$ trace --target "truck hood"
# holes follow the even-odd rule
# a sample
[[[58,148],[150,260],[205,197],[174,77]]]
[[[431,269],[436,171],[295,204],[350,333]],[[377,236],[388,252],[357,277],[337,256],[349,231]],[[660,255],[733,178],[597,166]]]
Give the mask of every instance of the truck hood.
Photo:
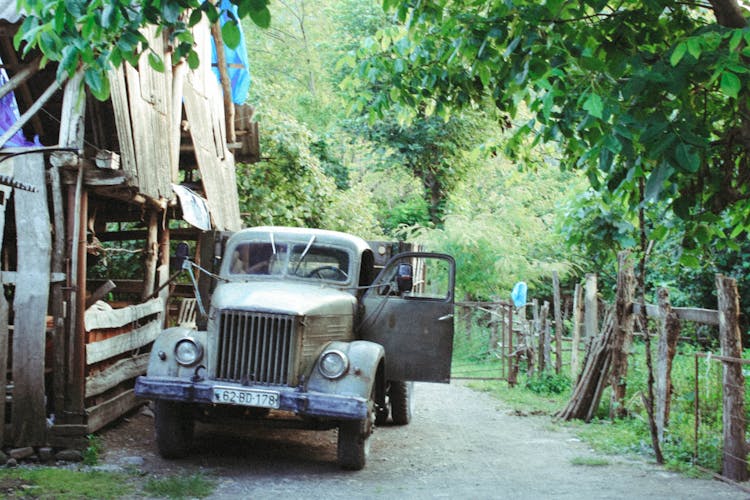
[[[289,282],[276,281],[266,282],[221,283],[214,291],[211,303],[212,308],[242,310],[294,315],[353,315],[356,307],[356,298],[349,293],[333,288],[296,282]]]

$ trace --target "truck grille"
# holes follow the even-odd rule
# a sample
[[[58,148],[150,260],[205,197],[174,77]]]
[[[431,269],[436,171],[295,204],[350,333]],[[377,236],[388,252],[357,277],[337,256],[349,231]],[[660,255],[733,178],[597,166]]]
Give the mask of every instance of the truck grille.
[[[221,312],[219,324],[218,352],[216,374],[217,379],[247,384],[254,383],[277,385],[287,385],[294,342],[295,324],[294,317],[283,315],[254,313],[243,311],[225,311]]]

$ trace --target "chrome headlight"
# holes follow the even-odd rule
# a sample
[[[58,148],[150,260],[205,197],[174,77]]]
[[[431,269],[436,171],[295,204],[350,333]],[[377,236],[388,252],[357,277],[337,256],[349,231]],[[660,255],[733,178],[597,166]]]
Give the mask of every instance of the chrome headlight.
[[[324,352],[320,359],[318,366],[320,373],[327,378],[334,379],[341,377],[347,370],[349,364],[347,356],[342,352],[338,350],[330,350],[325,352]]]
[[[178,341],[175,346],[174,352],[176,361],[181,365],[186,366],[191,366],[197,363],[202,359],[203,353],[203,348],[201,344],[193,339],[187,337]]]

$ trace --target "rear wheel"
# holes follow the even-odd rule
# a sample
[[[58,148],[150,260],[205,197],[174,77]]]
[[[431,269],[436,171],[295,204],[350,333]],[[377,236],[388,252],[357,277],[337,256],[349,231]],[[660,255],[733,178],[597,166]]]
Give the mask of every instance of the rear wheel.
[[[390,382],[390,389],[389,393],[392,419],[395,425],[406,425],[410,423],[413,411],[413,382],[397,381]]]
[[[156,399],[154,409],[156,437],[157,447],[160,455],[165,458],[179,458],[187,455],[191,445],[194,431],[194,421],[189,406],[182,403]]]

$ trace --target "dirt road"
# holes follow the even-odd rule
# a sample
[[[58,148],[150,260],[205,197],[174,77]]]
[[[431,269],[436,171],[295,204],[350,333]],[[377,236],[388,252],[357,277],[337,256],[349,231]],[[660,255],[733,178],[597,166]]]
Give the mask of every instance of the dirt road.
[[[598,457],[572,435],[551,425],[548,417],[515,417],[500,402],[455,383],[450,385],[416,384],[416,408],[412,424],[404,427],[379,427],[374,434],[369,462],[364,470],[357,472],[341,471],[336,464],[336,431],[251,430],[239,437],[220,429],[199,427],[194,454],[190,458],[169,462],[158,457],[153,444],[153,418],[140,414],[103,434],[104,462],[113,464],[142,459],[141,468],[149,474],[189,474],[197,472],[216,479],[217,485],[212,498],[348,498],[402,498],[417,499],[450,498],[492,499],[502,498],[523,499],[631,499],[721,499],[750,498],[739,489],[717,481],[689,479],[646,463],[639,463],[606,456],[609,465],[596,466],[574,465],[575,460]]]

